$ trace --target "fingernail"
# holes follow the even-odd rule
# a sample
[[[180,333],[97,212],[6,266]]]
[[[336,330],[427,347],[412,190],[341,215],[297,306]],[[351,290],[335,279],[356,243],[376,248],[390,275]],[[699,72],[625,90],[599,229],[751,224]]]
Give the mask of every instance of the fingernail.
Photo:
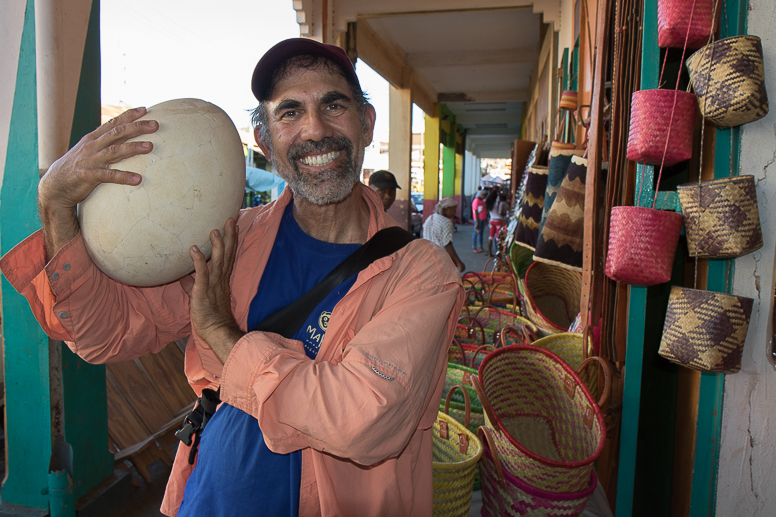
[[[197,249],[197,247],[195,246],[191,246],[190,250],[192,253],[196,253]]]
[[[140,146],[146,149],[150,148],[152,144],[149,142],[142,142]]]
[[[130,180],[133,182],[140,182],[142,177],[136,174],[131,174],[130,176]]]
[[[145,112],[146,110],[146,108],[144,107],[139,107],[135,109],[139,112]]]

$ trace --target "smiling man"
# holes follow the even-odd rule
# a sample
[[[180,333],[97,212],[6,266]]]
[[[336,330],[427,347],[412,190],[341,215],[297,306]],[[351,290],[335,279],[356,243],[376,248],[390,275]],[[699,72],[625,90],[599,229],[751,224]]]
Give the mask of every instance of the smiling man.
[[[172,284],[153,288],[132,288],[109,279],[88,259],[73,208],[101,182],[137,185],[138,175],[106,167],[129,156],[150,152],[150,144],[126,140],[156,131],[157,123],[137,120],[146,110],[130,110],[88,135],[49,169],[40,182],[38,198],[43,229],[8,253],[1,264],[6,277],[28,300],[44,330],[53,338],[67,341],[71,349],[90,362],[130,360],[190,334],[186,354],[186,373],[196,392],[219,389],[222,404],[195,439],[179,446],[162,509],[166,515],[191,516],[426,516],[432,514],[432,430],[443,386],[448,347],[463,300],[463,290],[452,263],[442,249],[419,239],[377,259],[335,285],[296,330],[269,332],[275,314],[305,294],[382,229],[399,225],[384,213],[379,196],[358,181],[365,148],[371,141],[376,113],[361,90],[353,67],[343,49],[305,39],[283,40],[265,54],[255,68],[251,87],[260,104],[254,114],[256,140],[290,187],[271,205],[243,210],[237,221],[227,220],[223,237],[215,230],[209,235],[214,249],[209,262],[196,246],[190,250],[196,273]],[[66,279],[58,277],[63,265],[74,265]]]

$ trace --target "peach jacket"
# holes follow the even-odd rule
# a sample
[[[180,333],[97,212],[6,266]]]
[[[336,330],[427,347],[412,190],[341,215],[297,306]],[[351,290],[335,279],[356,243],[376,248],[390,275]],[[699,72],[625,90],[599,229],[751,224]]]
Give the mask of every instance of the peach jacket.
[[[195,336],[188,339],[184,370],[195,392],[220,384],[222,400],[256,417],[268,447],[279,454],[302,450],[300,516],[428,516],[432,514],[432,426],[437,414],[446,368],[447,352],[465,296],[456,269],[444,250],[424,240],[416,240],[395,254],[378,260],[360,273],[354,285],[334,309],[316,360],[307,359],[301,342],[268,333],[250,332],[238,341],[224,366],[210,349]],[[52,338],[66,341],[73,351],[89,362],[100,363],[129,360],[159,350],[172,341],[191,334],[188,297],[178,283],[152,288],[135,288],[110,280],[89,260],[80,233],[46,264],[43,236],[37,231],[0,259],[0,268],[14,288],[26,297],[44,331]],[[284,209],[293,197],[287,188],[276,203],[240,212],[238,251],[231,281],[233,313],[244,332],[249,308],[269,257]],[[176,515],[191,468],[187,463],[188,447],[180,444],[161,509],[168,516]],[[396,222],[384,214],[379,198],[369,188],[359,188],[370,212],[369,235]]]

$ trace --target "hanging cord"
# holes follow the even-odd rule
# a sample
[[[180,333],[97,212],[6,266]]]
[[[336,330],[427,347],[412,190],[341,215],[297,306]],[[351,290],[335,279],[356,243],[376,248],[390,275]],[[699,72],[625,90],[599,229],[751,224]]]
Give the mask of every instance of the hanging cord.
[[[684,62],[684,58],[689,40],[689,36],[696,3],[696,0],[693,0],[685,41],[680,62],[680,67],[677,76],[676,84],[674,90],[674,98],[665,145],[658,177],[655,187],[655,193],[652,208],[655,209],[661,179],[668,147],[670,142],[670,137],[672,129],[676,105],[678,98],[678,88],[681,76],[682,68]],[[662,82],[668,55],[668,49],[666,49],[659,79],[659,86]],[[636,206],[640,206],[640,197],[644,187],[644,176],[646,167],[642,167],[642,179]]]
[[[698,176],[698,182],[697,227],[701,229],[700,222],[702,207],[702,195],[701,197],[704,151],[704,138],[706,119],[705,115],[706,107],[707,95],[704,95],[703,100],[702,119],[701,134],[699,167]],[[714,51],[714,47],[713,43],[717,9],[719,0],[715,0],[712,16],[711,27],[711,31],[707,45],[711,45],[711,53],[709,57],[706,81],[706,93],[708,94],[709,82],[713,60]],[[697,289],[699,251],[698,247],[700,243],[696,243],[696,251],[694,263],[694,274],[693,289]],[[731,168],[730,173],[732,176],[732,139],[731,142]]]

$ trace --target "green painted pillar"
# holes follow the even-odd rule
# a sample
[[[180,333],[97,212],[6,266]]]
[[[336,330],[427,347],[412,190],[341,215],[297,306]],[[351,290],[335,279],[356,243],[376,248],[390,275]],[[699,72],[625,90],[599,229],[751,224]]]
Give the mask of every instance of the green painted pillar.
[[[26,300],[2,279],[4,352],[6,398],[7,476],[2,488],[2,503],[48,510],[51,494],[59,494],[63,488],[58,485],[52,493],[48,481],[72,479],[72,485],[65,490],[73,499],[77,499],[94,486],[113,474],[113,456],[108,449],[106,384],[104,366],[89,365],[77,357],[61,342],[50,341],[33,317]],[[8,148],[0,197],[0,252],[4,254],[39,227],[36,198],[39,177],[36,54],[35,19],[34,0],[27,1],[9,132]],[[92,0],[70,138],[71,145],[100,124],[100,83],[99,0]],[[57,458],[52,461],[52,441],[55,437],[62,442]],[[49,478],[50,464],[56,472]],[[66,477],[61,469],[69,470]]]
[[[455,117],[449,109],[444,104],[440,104],[440,116],[442,119],[442,127],[446,134],[446,138],[443,142],[442,157],[442,197],[449,197],[455,195],[455,144],[456,128]]]
[[[2,278],[2,300],[6,402],[5,416],[6,450],[6,477],[2,487],[2,499],[4,503],[44,509],[48,507],[48,498],[43,492],[48,486],[47,478],[51,451],[51,421],[49,367],[49,341],[34,318],[25,299]],[[6,158],[0,195],[0,253],[5,253],[39,227],[36,206],[36,195],[39,176],[38,168],[35,25],[34,0],[27,0],[14,94]]]

